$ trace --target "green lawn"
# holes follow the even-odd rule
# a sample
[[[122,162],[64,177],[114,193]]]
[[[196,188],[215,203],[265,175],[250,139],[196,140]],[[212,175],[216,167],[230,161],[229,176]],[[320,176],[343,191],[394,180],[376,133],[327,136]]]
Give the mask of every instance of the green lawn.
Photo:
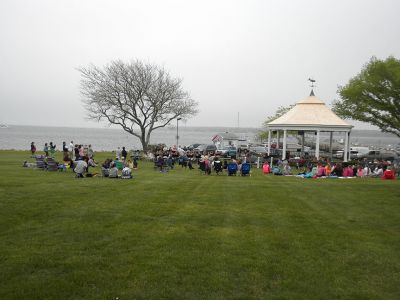
[[[76,179],[70,170],[64,173],[22,168],[22,162],[30,157],[26,151],[0,151],[0,299],[131,299],[400,299],[400,180],[388,181],[377,179],[320,180],[261,175],[261,170],[253,169],[251,177],[205,176],[194,170],[176,169],[164,174],[153,170],[152,164],[141,162],[133,180],[115,180],[97,177]],[[103,160],[107,153],[98,154],[98,160]]]

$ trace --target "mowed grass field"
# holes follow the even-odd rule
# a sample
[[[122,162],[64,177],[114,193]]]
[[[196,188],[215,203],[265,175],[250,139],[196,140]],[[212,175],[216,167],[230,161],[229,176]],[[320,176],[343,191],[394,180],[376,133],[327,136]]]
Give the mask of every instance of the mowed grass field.
[[[140,162],[132,180],[117,180],[96,177],[76,179],[70,169],[64,173],[22,168],[22,162],[30,157],[29,153],[21,151],[0,151],[0,299],[293,299],[400,299],[400,180],[388,181],[377,179],[304,179],[289,177],[261,175],[261,170],[253,169],[251,177],[205,176],[194,170],[186,170],[179,167],[165,174],[154,170],[152,163]],[[101,161],[113,155],[109,153],[98,153],[96,158]]]

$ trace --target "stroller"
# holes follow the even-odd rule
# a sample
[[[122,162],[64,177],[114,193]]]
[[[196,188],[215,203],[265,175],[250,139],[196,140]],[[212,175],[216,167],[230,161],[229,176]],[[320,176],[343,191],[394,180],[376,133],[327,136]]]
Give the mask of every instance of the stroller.
[[[251,167],[250,163],[243,163],[241,167],[241,176],[244,176],[249,175],[250,177],[250,171]]]

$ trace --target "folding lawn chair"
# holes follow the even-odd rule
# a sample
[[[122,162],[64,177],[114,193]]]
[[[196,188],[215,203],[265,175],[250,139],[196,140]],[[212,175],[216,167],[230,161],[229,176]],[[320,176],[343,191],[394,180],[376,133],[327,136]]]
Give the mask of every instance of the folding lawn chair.
[[[251,167],[250,163],[243,163],[241,167],[241,176],[245,176],[249,175],[250,177],[250,171]]]
[[[228,176],[231,176],[236,175],[236,174],[238,170],[238,165],[236,163],[232,162],[230,163],[229,163],[227,168],[228,174]]]

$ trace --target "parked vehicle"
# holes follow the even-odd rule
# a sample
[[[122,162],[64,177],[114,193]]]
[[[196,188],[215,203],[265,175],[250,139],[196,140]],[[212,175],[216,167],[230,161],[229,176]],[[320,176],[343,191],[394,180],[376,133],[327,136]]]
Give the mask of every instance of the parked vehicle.
[[[194,152],[196,156],[204,155],[213,154],[216,152],[217,148],[214,144],[202,144],[197,147],[193,149],[193,153]]]
[[[212,144],[208,144],[210,145],[206,145],[206,147],[204,151],[204,155],[215,154],[215,153],[217,149],[216,145]]]
[[[202,144],[199,143],[196,143],[192,144],[188,146],[187,145],[187,149],[191,151],[195,149],[196,148]]]
[[[381,160],[387,160],[392,161],[398,158],[398,154],[394,151],[390,150],[371,150],[370,151],[368,147],[351,147],[350,150],[350,158],[353,159],[359,159],[376,160],[374,159]],[[341,150],[336,152],[335,157],[338,158],[343,158],[343,151]]]
[[[226,146],[224,147],[216,150],[215,154],[220,155],[226,157],[236,157],[237,153],[237,148],[233,146]]]
[[[398,159],[398,155],[395,151],[385,150],[370,150],[367,155],[362,156],[362,158],[366,158],[369,160],[373,160],[378,159],[376,160],[394,161],[397,157]]]
[[[368,147],[350,147],[350,157],[355,158],[361,158],[366,156],[369,152],[370,151]]]
[[[268,151],[266,147],[260,146],[251,146],[250,148],[249,146],[249,151],[259,155],[265,155]]]

